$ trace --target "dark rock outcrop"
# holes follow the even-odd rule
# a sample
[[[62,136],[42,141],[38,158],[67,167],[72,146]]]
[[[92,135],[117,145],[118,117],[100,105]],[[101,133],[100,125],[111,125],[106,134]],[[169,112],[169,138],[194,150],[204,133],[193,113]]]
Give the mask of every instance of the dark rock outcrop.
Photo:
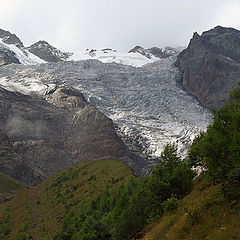
[[[7,136],[3,129],[0,129],[0,172],[5,174],[16,179],[17,180],[23,182],[27,184],[39,183],[43,178],[43,176],[41,172],[36,169],[36,171],[30,164],[23,160],[21,156],[20,156],[14,151],[14,147]]]
[[[135,167],[136,172],[140,173],[145,163],[142,159],[129,152],[120,137],[116,134],[112,120],[107,117],[95,107],[89,104],[78,90],[67,88],[61,88],[46,96],[47,101],[39,97],[34,97],[8,91],[0,88],[0,123],[2,127],[2,132],[0,132],[0,148],[1,152],[0,171],[18,180],[28,184],[38,182],[65,167],[81,161],[97,160],[102,159],[121,159],[127,162],[130,166]]]
[[[4,48],[3,49],[0,45],[0,67],[4,65],[6,65],[14,63],[20,64],[19,59],[16,57],[15,53],[8,49]]]
[[[178,48],[166,47],[164,49],[156,47],[151,47],[153,48],[148,49],[148,52],[152,54],[154,56],[158,58],[160,58],[164,59],[169,57],[174,56],[178,54],[182,48]]]
[[[197,33],[194,34],[187,48],[181,52],[176,63],[177,66],[181,69],[183,76],[180,83],[185,90],[197,97],[200,102],[206,107],[211,109],[220,107],[228,100],[229,92],[237,85],[240,80],[240,31],[232,28],[226,28],[218,26],[208,31],[203,32],[201,36]]]
[[[140,46],[137,46],[135,47],[128,52],[131,53],[139,53],[148,58],[151,59],[154,57],[161,59],[164,59],[169,57],[174,56],[178,54],[182,48],[176,48],[168,47],[162,48],[154,47],[147,49],[144,48]]]
[[[129,53],[139,53],[148,58],[151,59],[151,57],[150,53],[146,49],[142,47],[137,45],[137,46],[130,50]]]
[[[13,63],[15,63],[20,64],[19,60],[16,56],[15,53],[10,50],[11,49],[5,48],[0,42],[0,66],[7,65]],[[8,31],[7,31],[0,29],[0,38],[2,41],[3,42],[7,44],[13,44],[19,48],[23,48],[23,44],[19,38],[14,34],[12,34]]]
[[[48,62],[56,62],[60,61],[67,60],[71,54],[69,53],[62,52],[45,41],[39,41],[27,48],[29,51],[30,52],[42,59]]]

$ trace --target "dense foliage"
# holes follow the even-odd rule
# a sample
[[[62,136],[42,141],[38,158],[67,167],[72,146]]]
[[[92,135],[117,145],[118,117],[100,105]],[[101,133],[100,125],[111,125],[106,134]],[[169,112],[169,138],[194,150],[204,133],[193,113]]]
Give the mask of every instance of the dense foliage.
[[[233,199],[240,197],[240,87],[232,91],[229,102],[219,109],[215,111],[213,122],[208,128],[206,133],[202,133],[194,142],[192,145],[189,156],[194,165],[203,165],[208,169],[208,173],[214,182],[218,183],[222,183],[222,190],[228,198]]]
[[[190,165],[180,159],[177,154],[177,149],[175,145],[168,144],[165,148],[161,155],[157,166],[150,177],[141,178],[137,178],[124,185],[109,191],[108,189],[102,194],[90,201],[82,204],[79,208],[70,211],[65,218],[62,232],[56,235],[54,239],[90,240],[101,239],[105,240],[110,239],[118,240],[125,239],[132,239],[138,235],[145,225],[163,214],[164,210],[169,211],[173,210],[178,205],[178,199],[184,196],[191,189],[194,172],[190,169]]]

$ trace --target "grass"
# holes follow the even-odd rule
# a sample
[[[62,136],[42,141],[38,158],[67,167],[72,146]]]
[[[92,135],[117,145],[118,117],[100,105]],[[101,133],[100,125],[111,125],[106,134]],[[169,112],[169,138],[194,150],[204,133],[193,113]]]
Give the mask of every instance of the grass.
[[[7,196],[15,194],[18,191],[24,187],[24,184],[20,183],[15,180],[4,174],[0,173],[0,200],[3,199]]]
[[[107,188],[112,188],[124,184],[133,177],[130,168],[121,161],[113,160],[100,160],[102,161],[84,162],[67,168],[62,170],[55,175],[44,181],[40,184],[36,186],[26,187],[18,193],[16,197],[11,201],[1,206],[0,207],[0,239],[8,240],[9,239],[14,240],[32,234],[38,239],[45,240],[51,239],[62,228],[62,219],[68,211],[93,198],[101,193]],[[7,222],[10,226],[8,231],[1,232],[1,226],[3,229]]]
[[[231,203],[226,201],[223,197],[220,191],[220,187],[218,184],[214,186],[208,183],[207,177],[201,177],[195,184],[193,189],[189,195],[188,195],[182,200],[181,205],[174,213],[166,215],[159,219],[158,223],[152,226],[149,226],[145,231],[146,233],[143,239],[148,240],[197,240],[201,239],[214,240],[231,240],[240,239],[240,201],[236,201]]]

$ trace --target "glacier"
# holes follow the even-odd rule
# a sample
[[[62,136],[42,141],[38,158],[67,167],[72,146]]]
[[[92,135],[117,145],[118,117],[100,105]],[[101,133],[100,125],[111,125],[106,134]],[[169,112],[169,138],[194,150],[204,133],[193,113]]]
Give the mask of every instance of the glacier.
[[[117,132],[128,146],[133,150],[145,157],[148,161],[152,161],[159,156],[165,145],[169,142],[176,143],[182,156],[186,156],[187,150],[195,136],[201,131],[205,130],[212,119],[212,115],[209,110],[202,107],[196,99],[185,91],[177,84],[177,80],[181,77],[181,72],[173,65],[177,57],[169,57],[139,67],[135,67],[112,62],[104,63],[94,59],[77,61],[66,61],[33,65],[27,65],[13,64],[6,66],[0,67],[0,87],[13,91],[19,91],[25,94],[33,94],[48,99],[48,93],[65,86],[79,89],[84,95],[89,102],[97,107],[105,114],[114,121]]]

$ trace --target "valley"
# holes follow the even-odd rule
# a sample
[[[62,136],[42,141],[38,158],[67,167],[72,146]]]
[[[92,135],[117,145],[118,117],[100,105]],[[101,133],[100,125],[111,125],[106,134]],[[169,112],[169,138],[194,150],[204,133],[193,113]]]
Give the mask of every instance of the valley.
[[[128,52],[123,53],[110,48],[96,49],[92,48],[73,53],[59,50],[43,40],[26,47],[16,35],[4,30],[0,29],[0,239],[9,240],[26,240],[31,233],[38,239],[47,240],[146,239],[192,239],[234,240],[239,238],[239,142],[239,102],[240,91],[238,87],[240,68],[240,32],[235,29],[218,26],[201,34],[194,33],[187,48],[158,47],[146,48],[137,45]],[[201,169],[202,173],[197,178],[194,169]]]

